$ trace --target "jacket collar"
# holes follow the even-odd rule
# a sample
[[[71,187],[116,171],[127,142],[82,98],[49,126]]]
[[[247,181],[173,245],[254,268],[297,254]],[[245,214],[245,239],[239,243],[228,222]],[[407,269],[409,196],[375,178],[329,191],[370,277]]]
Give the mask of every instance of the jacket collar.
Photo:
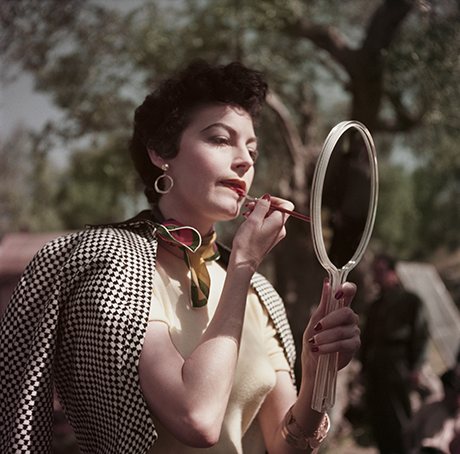
[[[123,228],[138,227],[144,225],[149,225],[153,228],[155,228],[155,221],[150,210],[144,210],[139,213],[133,217],[123,221],[103,224],[87,224],[85,228],[105,228],[109,227],[114,228]]]

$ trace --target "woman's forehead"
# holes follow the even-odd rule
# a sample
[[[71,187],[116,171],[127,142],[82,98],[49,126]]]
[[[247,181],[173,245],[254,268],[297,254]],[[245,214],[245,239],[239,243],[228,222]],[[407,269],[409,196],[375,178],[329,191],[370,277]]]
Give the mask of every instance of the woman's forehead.
[[[217,124],[222,123],[232,125],[238,128],[238,129],[243,128],[251,130],[253,133],[253,122],[251,116],[245,109],[240,106],[229,104],[208,104],[195,108],[190,118],[190,126],[195,126],[199,128],[206,128],[213,124]]]

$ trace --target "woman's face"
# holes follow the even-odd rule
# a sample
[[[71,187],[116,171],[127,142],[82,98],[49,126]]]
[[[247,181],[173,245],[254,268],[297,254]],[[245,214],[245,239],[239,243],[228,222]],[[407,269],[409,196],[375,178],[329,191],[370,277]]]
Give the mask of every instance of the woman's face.
[[[174,179],[174,185],[170,192],[162,196],[159,203],[160,209],[167,218],[174,218],[185,223],[189,223],[204,231],[208,230],[217,221],[233,219],[238,215],[244,196],[248,192],[254,178],[254,162],[257,156],[257,143],[251,117],[245,110],[237,106],[218,104],[211,104],[200,108],[195,111],[190,122],[183,132],[179,144],[179,151],[176,157],[166,161],[169,165],[168,175]]]

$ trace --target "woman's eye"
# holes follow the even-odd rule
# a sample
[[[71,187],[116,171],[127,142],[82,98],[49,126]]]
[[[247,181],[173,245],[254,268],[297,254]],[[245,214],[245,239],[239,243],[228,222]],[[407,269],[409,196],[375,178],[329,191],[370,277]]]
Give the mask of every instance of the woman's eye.
[[[210,139],[212,143],[219,145],[228,145],[230,141],[229,138],[228,138],[224,136],[215,136]]]
[[[248,151],[254,163],[255,161],[256,163],[259,154],[257,149],[248,149]]]

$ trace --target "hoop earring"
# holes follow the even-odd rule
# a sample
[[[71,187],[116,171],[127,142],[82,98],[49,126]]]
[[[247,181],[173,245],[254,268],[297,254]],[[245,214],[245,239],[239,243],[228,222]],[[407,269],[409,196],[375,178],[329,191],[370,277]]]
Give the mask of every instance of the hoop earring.
[[[169,168],[169,164],[163,164],[161,167],[164,173],[156,178],[155,182],[154,183],[154,188],[157,193],[161,194],[165,194],[169,192],[172,188],[174,185],[174,180],[170,176],[166,174]],[[166,186],[165,189],[161,189],[159,186],[160,181],[162,184]]]

